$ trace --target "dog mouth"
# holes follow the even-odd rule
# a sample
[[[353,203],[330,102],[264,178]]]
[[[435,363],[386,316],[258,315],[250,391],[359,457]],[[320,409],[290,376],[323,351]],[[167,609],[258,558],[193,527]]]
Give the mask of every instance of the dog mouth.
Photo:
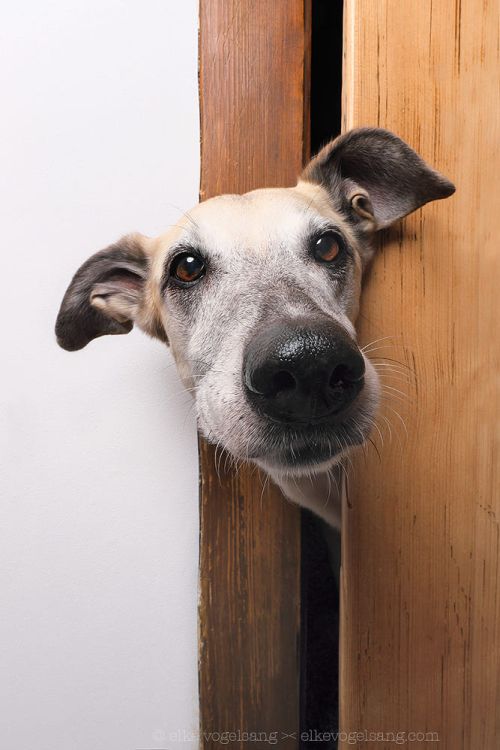
[[[291,443],[275,454],[275,462],[286,467],[292,467],[297,468],[301,466],[313,466],[316,464],[322,464],[336,457],[343,452],[343,448],[338,445],[334,445],[323,441],[319,438],[312,438],[298,440],[293,444]]]
[[[371,428],[371,420],[368,415],[357,415],[340,423],[336,420],[305,424],[268,424],[262,448],[254,457],[255,461],[263,466],[288,473],[301,473],[328,464],[337,463],[349,448],[363,444]]]
[[[378,389],[370,374],[364,387],[346,409],[316,412],[300,418],[283,415],[281,419],[263,413],[253,404],[250,413],[237,408],[234,414],[226,413],[225,420],[219,420],[217,426],[208,418],[212,414],[200,410],[199,415],[202,419],[198,426],[208,440],[221,446],[237,460],[249,461],[276,475],[298,476],[326,471],[341,461],[350,449],[361,445],[366,441],[373,426],[378,405]]]

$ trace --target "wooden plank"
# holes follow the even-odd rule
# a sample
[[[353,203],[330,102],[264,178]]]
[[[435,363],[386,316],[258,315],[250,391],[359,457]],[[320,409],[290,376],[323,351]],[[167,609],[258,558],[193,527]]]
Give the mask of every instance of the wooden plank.
[[[394,390],[384,413],[403,442],[386,437],[384,446],[357,461],[344,514],[341,647],[342,729],[437,733],[442,749],[493,750],[500,746],[499,445],[500,398],[498,388],[500,365],[498,340],[500,260],[497,244],[499,149],[500,136],[498,82],[499,58],[498,1],[464,3],[459,0],[409,0],[403,3],[386,0],[346,0],[345,31],[344,129],[361,124],[378,124],[397,132],[458,185],[454,198],[428,206],[386,237],[367,284],[359,323],[363,343],[389,335],[375,354],[401,361],[415,372],[415,383],[407,389],[414,401],[405,405]],[[406,440],[399,417],[389,410],[402,411],[408,433]],[[372,748],[375,744],[360,739],[358,747]],[[394,381],[392,386],[405,391],[405,385]],[[414,747],[431,747],[421,739]]]
[[[244,468],[235,473],[220,456],[216,463],[215,449],[200,440],[201,488],[200,630],[200,682],[201,724],[203,733],[230,731],[275,732],[280,747],[297,747],[297,739],[280,735],[298,731],[299,712],[300,536],[300,511],[291,505],[253,469]],[[309,4],[299,0],[280,0],[272,4],[262,0],[200,0],[201,200],[223,192],[241,193],[261,186],[294,185],[307,150],[308,65],[309,49]],[[204,747],[219,747],[219,743],[205,734]],[[231,742],[231,747],[248,748],[248,741]]]

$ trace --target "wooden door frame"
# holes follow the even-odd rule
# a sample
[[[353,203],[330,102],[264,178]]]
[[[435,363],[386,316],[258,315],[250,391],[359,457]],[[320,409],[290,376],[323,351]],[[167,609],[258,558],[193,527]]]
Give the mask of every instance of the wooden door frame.
[[[300,510],[284,500],[278,490],[253,469],[245,466],[236,471],[226,456],[200,438],[201,510],[200,558],[199,661],[202,747],[220,747],[211,733],[234,732],[230,747],[249,748],[241,733],[256,731],[276,734],[280,748],[297,748],[299,724],[300,550]],[[309,109],[310,0],[244,0],[200,0],[201,201],[222,193],[242,193],[255,188],[294,185],[309,149]]]
[[[500,122],[498,102],[498,4],[421,0],[345,0],[343,128],[376,125],[395,131],[458,186],[453,198],[426,206],[386,234],[364,290],[358,329],[362,344],[378,338],[378,354],[395,369],[387,417],[392,421],[392,441],[386,428],[381,457],[369,449],[360,461],[349,485],[349,505],[344,505],[341,622],[341,727],[350,735],[360,734],[358,747],[396,747],[387,737],[398,734],[405,747],[496,750],[500,745],[500,492],[498,431],[500,399],[495,381],[500,370],[498,336],[500,265],[496,221],[498,193]],[[370,731],[380,738],[378,744],[368,739]]]

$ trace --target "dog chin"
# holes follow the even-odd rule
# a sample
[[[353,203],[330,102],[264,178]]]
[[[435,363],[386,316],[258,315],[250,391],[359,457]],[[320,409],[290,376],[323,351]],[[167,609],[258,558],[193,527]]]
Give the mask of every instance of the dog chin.
[[[295,477],[308,476],[322,473],[328,471],[341,462],[343,456],[347,453],[347,448],[321,461],[315,460],[306,461],[300,464],[298,461],[288,460],[288,457],[284,456],[275,460],[265,459],[254,459],[254,462],[264,471],[276,477]]]
[[[256,464],[269,473],[287,476],[300,476],[321,473],[327,471],[337,464],[339,464],[352,447],[362,444],[366,438],[358,434],[342,436],[342,444],[333,437],[329,440],[309,437],[292,441],[278,450],[271,451],[253,459]]]

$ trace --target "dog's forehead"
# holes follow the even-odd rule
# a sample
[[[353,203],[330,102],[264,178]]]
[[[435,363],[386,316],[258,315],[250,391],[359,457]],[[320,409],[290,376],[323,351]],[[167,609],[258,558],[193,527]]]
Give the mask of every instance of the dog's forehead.
[[[222,195],[203,202],[194,208],[189,215],[196,226],[196,231],[205,246],[220,251],[237,247],[251,248],[256,251],[264,251],[277,242],[284,242],[295,236],[299,236],[309,227],[314,217],[332,217],[332,210],[325,190],[319,186],[304,182],[293,188],[272,188],[255,190],[242,195]]]

